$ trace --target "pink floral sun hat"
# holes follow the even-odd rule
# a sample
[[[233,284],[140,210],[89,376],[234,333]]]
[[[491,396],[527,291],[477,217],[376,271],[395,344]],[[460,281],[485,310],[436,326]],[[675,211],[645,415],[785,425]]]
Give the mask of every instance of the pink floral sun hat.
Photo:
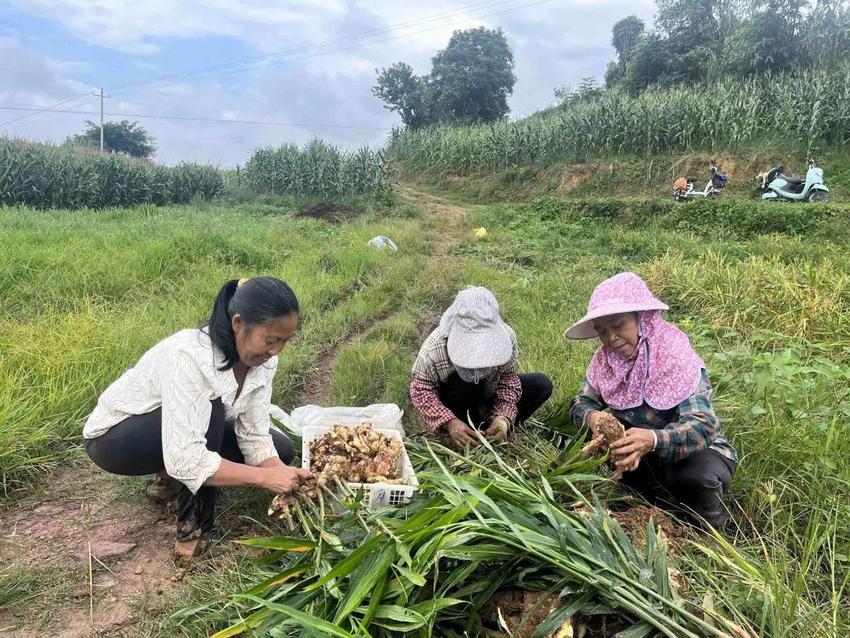
[[[565,338],[577,340],[597,338],[597,333],[593,325],[593,320],[606,316],[629,312],[636,312],[654,310],[668,310],[669,307],[652,294],[647,285],[638,275],[630,272],[625,272],[616,275],[600,283],[594,290],[588,303],[587,313],[577,322],[570,327],[565,333]]]
[[[566,336],[573,339],[587,339],[597,336],[592,320],[600,317],[627,312],[638,312],[639,340],[634,353],[626,357],[601,345],[591,358],[586,375],[588,382],[599,391],[607,405],[618,410],[632,409],[645,403],[659,410],[671,409],[693,394],[700,380],[705,364],[691,346],[688,337],[675,326],[662,318],[661,311],[669,308],[650,292],[645,282],[635,274],[626,272],[619,274],[598,284],[591,297],[587,314],[567,331]]]

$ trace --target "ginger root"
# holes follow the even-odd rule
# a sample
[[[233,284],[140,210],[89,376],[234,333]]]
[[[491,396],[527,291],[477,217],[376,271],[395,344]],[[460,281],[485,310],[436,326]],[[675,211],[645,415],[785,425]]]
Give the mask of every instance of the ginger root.
[[[612,414],[602,412],[598,420],[594,435],[591,441],[582,448],[582,456],[586,458],[596,455],[601,455],[606,454],[611,443],[625,436],[625,428]]]

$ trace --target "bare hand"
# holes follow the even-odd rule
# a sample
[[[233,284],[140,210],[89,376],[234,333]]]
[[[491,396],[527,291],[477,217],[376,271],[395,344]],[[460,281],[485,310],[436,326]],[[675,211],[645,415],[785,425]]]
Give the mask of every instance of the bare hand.
[[[479,444],[475,431],[461,420],[457,419],[453,419],[446,426],[447,433],[453,444],[457,449],[461,450],[468,445],[478,446]]]
[[[622,471],[633,471],[637,469],[641,458],[652,450],[655,440],[651,430],[634,427],[627,430],[625,436],[609,445],[609,450],[617,468]]]
[[[500,443],[506,440],[507,438],[510,426],[510,422],[506,417],[499,415],[492,419],[489,426],[484,433],[485,437],[492,442],[496,443]]]
[[[288,494],[297,490],[300,486],[302,480],[308,479],[313,475],[309,470],[282,465],[275,465],[263,468],[263,480],[262,485],[264,488],[277,494]]]

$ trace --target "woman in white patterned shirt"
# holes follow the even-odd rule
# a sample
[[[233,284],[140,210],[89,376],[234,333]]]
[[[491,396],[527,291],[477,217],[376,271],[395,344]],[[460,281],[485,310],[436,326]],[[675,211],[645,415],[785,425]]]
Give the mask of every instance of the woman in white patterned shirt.
[[[213,526],[216,487],[223,486],[257,486],[279,494],[297,489],[308,471],[288,466],[294,456],[292,443],[270,424],[269,413],[273,381],[279,354],[299,327],[299,308],[296,296],[286,283],[273,277],[260,277],[248,280],[230,280],[218,293],[209,322],[203,328],[182,330],[152,347],[101,395],[84,428],[85,448],[90,458],[103,470],[122,475],[158,474],[158,482],[148,488],[149,495],[165,498],[176,496],[178,506],[177,553],[194,554],[200,549],[197,540]]]

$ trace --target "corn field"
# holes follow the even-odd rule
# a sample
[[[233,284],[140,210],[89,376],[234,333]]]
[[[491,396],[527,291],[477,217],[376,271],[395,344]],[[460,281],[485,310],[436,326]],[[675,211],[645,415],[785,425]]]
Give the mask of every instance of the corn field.
[[[10,205],[23,204],[38,208],[98,208],[144,204],[162,204],[185,203],[197,196],[210,198],[220,195],[224,189],[220,172],[214,167],[186,163],[173,167],[169,167],[117,154],[100,152],[75,146],[60,146],[0,137],[0,203]]]
[[[383,153],[365,147],[349,152],[319,140],[314,140],[302,149],[292,143],[276,148],[259,149],[254,152],[245,167],[244,178],[250,187],[258,192],[262,192],[310,197],[330,197],[344,195],[361,195],[372,196],[380,194],[389,188],[389,176]]]
[[[724,81],[712,85],[649,90],[635,97],[621,92],[605,92],[601,97],[564,108],[557,108],[517,121],[467,127],[443,126],[425,129],[394,132],[388,146],[389,156],[415,169],[464,173],[562,161],[580,161],[597,156],[628,155],[650,155],[666,151],[717,150],[738,149],[761,143],[777,142],[807,150],[846,144],[850,139],[850,63],[832,71],[810,71],[784,76]]]

